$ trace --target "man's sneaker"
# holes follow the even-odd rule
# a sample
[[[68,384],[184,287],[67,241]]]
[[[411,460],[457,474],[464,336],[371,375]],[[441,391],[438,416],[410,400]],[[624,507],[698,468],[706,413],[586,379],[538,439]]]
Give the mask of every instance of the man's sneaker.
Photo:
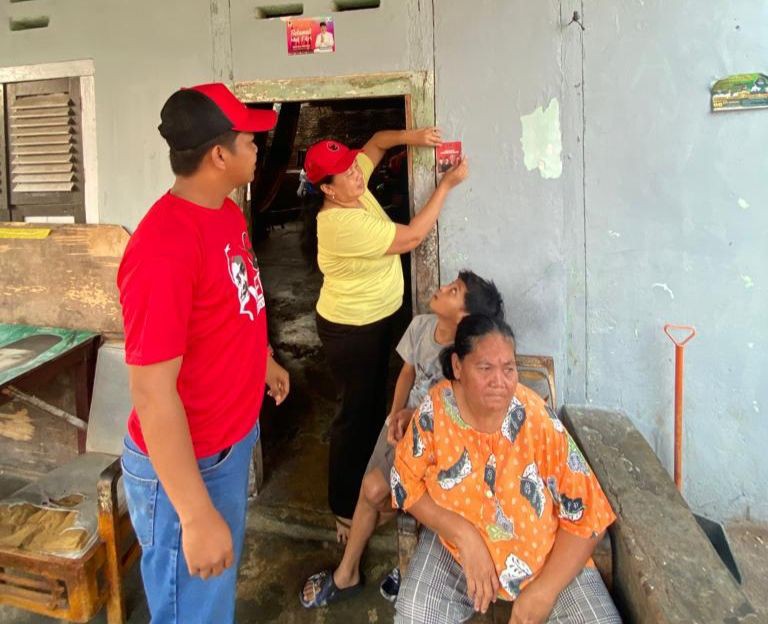
[[[380,592],[383,597],[390,602],[394,602],[397,598],[400,586],[401,580],[400,572],[399,568],[395,567],[389,572],[380,585]]]

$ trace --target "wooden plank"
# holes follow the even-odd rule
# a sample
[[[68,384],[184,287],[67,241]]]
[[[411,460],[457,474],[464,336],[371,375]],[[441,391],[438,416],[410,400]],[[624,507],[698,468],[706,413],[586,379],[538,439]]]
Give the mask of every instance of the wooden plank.
[[[19,111],[14,114],[14,119],[20,120],[27,119],[33,119],[54,118],[62,116],[66,116],[68,118],[71,112],[70,105],[43,109],[32,111]]]
[[[56,129],[65,128],[71,124],[71,120],[69,116],[64,116],[58,115],[54,116],[30,115],[23,118],[14,115],[14,119],[10,125],[12,131],[26,131],[29,129],[38,128],[42,131],[46,128]]]
[[[84,179],[83,190],[83,217],[82,221],[95,224],[99,222],[98,195],[98,177],[97,173],[98,167],[95,95],[95,84],[93,76],[82,76],[80,80],[80,152],[82,156],[80,160],[81,174]]]
[[[0,283],[0,322],[71,328],[85,328],[112,336],[122,336],[123,330],[116,274],[129,235],[123,227],[112,225],[50,225],[51,235],[42,240],[0,240],[0,275],[4,276]]]
[[[62,192],[71,192],[75,186],[73,182],[66,183],[60,182],[51,182],[47,183],[37,183],[33,184],[29,183],[13,183],[12,190],[16,193]]]
[[[234,91],[240,100],[251,102],[311,101],[329,99],[348,99],[362,97],[382,97],[408,94],[411,89],[410,74],[401,72],[391,73],[362,74],[328,77],[318,77],[249,81],[239,81],[234,84]]]
[[[27,161],[27,157],[38,155],[66,155],[59,157],[68,161],[72,159],[72,146],[68,144],[62,145],[25,146],[21,147],[16,147],[13,151],[13,162]]]
[[[71,182],[74,178],[74,173],[70,172],[60,173],[40,172],[42,173],[24,173],[18,172],[18,175],[14,177],[14,182],[21,184],[27,183],[34,184],[40,184],[48,182]]]
[[[68,136],[73,134],[74,130],[68,122],[57,124],[38,124],[32,127],[31,123],[24,127],[19,127],[18,124],[13,124],[10,135],[14,137],[45,136],[55,136],[64,135]]]
[[[42,95],[34,95],[26,96],[22,94],[20,89],[17,93],[17,98],[11,107],[11,115],[15,111],[24,109],[37,108],[46,108],[66,106],[70,105],[70,97],[68,93],[49,93]]]
[[[566,405],[561,413],[561,419],[583,452],[618,518],[609,529],[613,552],[613,595],[626,620],[638,624],[665,624],[725,622],[732,624],[758,624],[759,619],[741,588],[730,574],[703,532],[666,471],[645,439],[625,414],[613,411],[583,406]]]
[[[71,150],[59,150],[59,153],[43,154],[38,153],[34,154],[17,154],[13,161],[13,166],[41,164],[41,165],[50,164],[70,163],[73,158]]]
[[[17,164],[13,165],[14,171],[19,174],[40,174],[61,173],[70,172],[72,168],[71,164],[66,163],[62,164],[56,163],[48,163],[46,164]]]
[[[50,133],[44,136],[30,136],[13,133],[11,136],[16,138],[12,141],[11,152],[15,154],[17,146],[36,145],[59,145],[64,144],[69,145],[71,142],[71,134],[68,130],[61,135]]]
[[[26,65],[0,68],[0,83],[46,80],[74,76],[93,76],[95,72],[95,65],[92,59],[78,60],[50,63]]]

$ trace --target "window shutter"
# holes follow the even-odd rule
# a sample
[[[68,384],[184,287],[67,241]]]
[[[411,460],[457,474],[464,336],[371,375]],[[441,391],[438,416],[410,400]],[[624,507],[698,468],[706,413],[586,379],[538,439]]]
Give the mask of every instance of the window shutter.
[[[83,163],[82,155],[81,116],[79,78],[58,79],[13,83],[6,85],[6,111],[9,201],[12,219],[21,221],[25,216],[72,215],[77,222],[84,222]]]

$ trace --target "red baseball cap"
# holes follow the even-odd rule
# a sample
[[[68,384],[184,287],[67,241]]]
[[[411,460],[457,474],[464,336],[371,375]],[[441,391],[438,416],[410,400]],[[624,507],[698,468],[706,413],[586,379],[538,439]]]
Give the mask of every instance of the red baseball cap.
[[[210,83],[181,89],[172,94],[161,109],[161,123],[157,128],[173,150],[186,150],[198,147],[228,131],[245,132],[266,132],[275,126],[277,115],[273,110],[257,109],[249,108],[239,101],[223,83]]]
[[[360,150],[353,150],[341,143],[333,140],[322,140],[312,145],[308,150],[305,157],[304,167],[308,180],[312,183],[316,183],[328,176],[342,173],[351,167]]]

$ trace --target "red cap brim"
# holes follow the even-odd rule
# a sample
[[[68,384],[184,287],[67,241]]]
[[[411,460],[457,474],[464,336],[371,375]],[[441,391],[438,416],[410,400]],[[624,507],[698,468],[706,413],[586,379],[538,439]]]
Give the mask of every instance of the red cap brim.
[[[332,175],[343,173],[349,169],[355,161],[357,156],[361,150],[349,150],[344,154],[343,154],[335,164],[333,172],[328,172]]]
[[[247,109],[244,115],[235,123],[233,123],[233,130],[240,132],[249,132],[253,133],[269,131],[276,125],[277,118],[277,114],[274,110],[256,109]]]

